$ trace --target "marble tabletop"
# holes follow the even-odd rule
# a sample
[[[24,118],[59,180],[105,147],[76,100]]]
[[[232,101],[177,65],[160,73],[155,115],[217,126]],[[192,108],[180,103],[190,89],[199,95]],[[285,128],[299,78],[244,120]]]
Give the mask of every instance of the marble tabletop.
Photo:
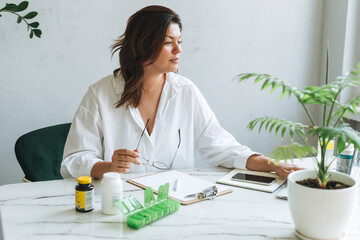
[[[95,187],[95,210],[88,213],[79,213],[75,211],[74,188],[77,183],[76,180],[57,180],[29,183],[11,184],[0,186],[0,203],[2,236],[4,240],[15,239],[59,239],[63,240],[71,239],[203,239],[296,239],[287,201],[276,198],[275,194],[268,193],[234,187],[232,193],[221,196],[215,199],[180,207],[179,211],[138,230],[129,228],[121,215],[108,216],[101,213],[100,181],[96,180],[93,183]],[[222,168],[203,168],[184,171],[194,176],[213,182],[227,174],[230,170]],[[348,239],[360,239],[360,202],[359,197],[347,230]],[[143,190],[128,183],[124,183],[124,195],[134,195],[141,203],[143,200]],[[121,178],[126,179],[140,175],[138,174],[124,174]]]

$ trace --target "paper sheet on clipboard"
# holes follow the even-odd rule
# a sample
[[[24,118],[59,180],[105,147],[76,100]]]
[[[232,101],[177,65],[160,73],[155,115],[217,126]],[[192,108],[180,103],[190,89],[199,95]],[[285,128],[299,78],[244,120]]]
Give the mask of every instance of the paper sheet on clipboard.
[[[213,183],[190,175],[176,170],[166,171],[167,172],[156,173],[127,180],[127,182],[131,183],[142,188],[151,187],[155,193],[160,186],[168,182],[170,184],[169,195],[170,198],[180,201],[184,205],[204,200],[207,199],[198,199],[194,197],[185,197],[192,194],[198,193],[209,187],[216,185],[218,189],[218,196],[228,193],[232,192],[232,189],[226,186]],[[176,191],[174,189],[175,181],[179,181]]]

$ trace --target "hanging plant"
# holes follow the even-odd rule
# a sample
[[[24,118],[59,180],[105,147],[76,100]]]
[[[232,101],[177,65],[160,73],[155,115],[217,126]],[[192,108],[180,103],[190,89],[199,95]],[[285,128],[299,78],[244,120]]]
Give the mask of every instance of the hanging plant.
[[[9,13],[13,14],[17,16],[17,23],[19,24],[22,22],[26,23],[27,27],[27,30],[30,31],[29,36],[32,39],[34,35],[39,38],[41,37],[42,31],[38,28],[40,24],[38,23],[40,22],[32,22],[28,21],[31,20],[36,17],[38,13],[34,11],[32,11],[26,14],[19,14],[19,12],[26,10],[29,4],[29,2],[27,1],[23,1],[18,5],[11,3],[6,3],[5,7],[4,7],[0,9],[0,13]],[[2,14],[0,14],[0,17],[2,17]]]

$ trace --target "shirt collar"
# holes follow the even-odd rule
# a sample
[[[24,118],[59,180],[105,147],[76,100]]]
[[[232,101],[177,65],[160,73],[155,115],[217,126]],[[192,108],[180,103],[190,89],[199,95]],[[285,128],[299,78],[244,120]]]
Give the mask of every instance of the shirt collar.
[[[173,96],[178,92],[179,92],[181,87],[178,81],[178,74],[170,72],[172,73],[166,73],[166,80],[169,84],[170,89],[171,87],[172,96]],[[123,91],[125,86],[125,81],[121,73],[119,73],[115,76],[113,76],[114,80],[114,84],[115,94],[122,94]]]

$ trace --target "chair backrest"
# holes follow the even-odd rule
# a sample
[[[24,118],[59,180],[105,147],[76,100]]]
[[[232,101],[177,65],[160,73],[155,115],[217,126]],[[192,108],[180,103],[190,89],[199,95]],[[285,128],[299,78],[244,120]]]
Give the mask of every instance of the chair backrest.
[[[60,167],[62,160],[64,147],[71,123],[65,123],[67,124],[62,124],[39,129],[28,133],[22,136],[16,141],[15,148],[15,153],[18,161],[25,175],[25,178],[30,181],[38,181],[62,179],[60,172]]]

